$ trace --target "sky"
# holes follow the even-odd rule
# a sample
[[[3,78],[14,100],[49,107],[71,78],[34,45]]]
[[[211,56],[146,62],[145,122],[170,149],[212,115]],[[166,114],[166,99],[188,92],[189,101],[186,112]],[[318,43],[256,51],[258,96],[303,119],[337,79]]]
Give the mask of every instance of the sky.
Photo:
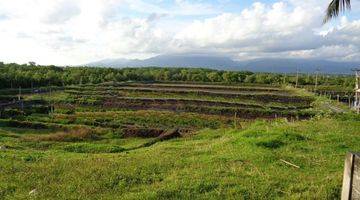
[[[179,53],[215,55],[227,56],[235,60],[244,60],[260,58],[294,58],[321,59],[337,61],[360,61],[360,0],[352,0],[352,10],[324,25],[322,21],[326,7],[330,0],[210,0],[50,0],[0,0],[0,61],[7,62],[25,63],[33,61],[39,64],[70,65],[79,65],[99,60],[112,58],[143,59],[158,55]]]

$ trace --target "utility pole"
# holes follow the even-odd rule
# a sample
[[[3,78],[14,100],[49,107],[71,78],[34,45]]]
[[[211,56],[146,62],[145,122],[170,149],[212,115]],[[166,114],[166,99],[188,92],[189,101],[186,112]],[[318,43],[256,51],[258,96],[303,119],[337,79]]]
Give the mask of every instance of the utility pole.
[[[298,87],[299,73],[299,69],[297,67],[296,76],[296,89]]]
[[[50,116],[52,116],[54,110],[53,110],[52,95],[52,89],[49,81],[49,97],[50,111]]]
[[[21,99],[22,92],[21,87],[20,85],[19,88],[18,99],[20,106],[22,112],[24,108],[23,101]]]
[[[19,86],[18,95],[18,101],[22,100],[21,99],[21,86]]]
[[[31,93],[35,92],[34,91],[33,86],[34,88],[33,84],[33,81],[31,81]]]
[[[318,67],[316,70],[315,84],[315,93],[317,91],[318,83],[318,77],[320,69]]]

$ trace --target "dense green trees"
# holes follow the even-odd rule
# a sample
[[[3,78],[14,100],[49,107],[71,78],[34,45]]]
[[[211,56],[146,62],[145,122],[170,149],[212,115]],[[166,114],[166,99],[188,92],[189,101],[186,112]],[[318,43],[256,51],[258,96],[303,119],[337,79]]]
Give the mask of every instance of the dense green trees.
[[[124,81],[144,81],[148,82],[161,81],[213,82],[232,83],[247,83],[270,84],[296,84],[296,75],[264,73],[255,73],[244,71],[220,71],[207,69],[193,68],[160,68],[156,67],[142,68],[126,68],[122,69],[106,68],[80,67],[67,67],[45,66],[39,66],[34,63],[19,65],[14,63],[6,64],[0,62],[0,88],[15,88],[20,86],[26,88],[52,85],[56,86],[84,84],[95,84],[113,81],[119,82]],[[319,85],[338,85],[346,87],[352,87],[354,83],[353,77],[349,76],[333,76],[323,75],[318,78]],[[315,85],[315,75],[301,74],[298,79],[299,85]]]

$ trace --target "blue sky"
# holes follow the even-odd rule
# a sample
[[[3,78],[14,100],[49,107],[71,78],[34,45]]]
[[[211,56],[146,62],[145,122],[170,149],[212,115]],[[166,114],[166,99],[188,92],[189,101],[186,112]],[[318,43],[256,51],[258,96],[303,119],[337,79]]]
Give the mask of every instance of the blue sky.
[[[213,54],[226,56],[236,60],[243,60],[259,58],[294,58],[321,59],[341,61],[360,61],[360,40],[358,36],[360,32],[360,8],[359,1],[353,1],[353,10],[325,25],[321,24],[326,7],[330,0],[258,0],[105,0],[54,0],[50,1],[28,0],[0,0],[0,37],[2,41],[0,48],[0,60],[7,62],[14,62],[25,63],[31,60],[41,64],[75,65],[108,58],[146,58],[162,54],[185,53],[192,53]]]
[[[262,0],[258,1],[250,0],[199,0],[187,1],[165,0],[144,0],[143,3],[157,7],[166,10],[171,13],[171,12],[179,9],[181,2],[192,2],[188,5],[200,5],[204,8],[208,8],[208,11],[209,12],[203,11],[206,9],[200,10],[196,14],[188,15],[178,15],[177,18],[179,20],[187,20],[204,19],[210,17],[216,16],[217,14],[226,13],[240,13],[244,9],[249,8],[253,3],[259,2],[270,5],[279,1],[273,0]],[[133,17],[145,17],[149,13],[156,12],[156,10],[152,10],[150,9],[145,11],[141,11],[131,8],[131,6],[123,5],[119,10],[122,16]]]

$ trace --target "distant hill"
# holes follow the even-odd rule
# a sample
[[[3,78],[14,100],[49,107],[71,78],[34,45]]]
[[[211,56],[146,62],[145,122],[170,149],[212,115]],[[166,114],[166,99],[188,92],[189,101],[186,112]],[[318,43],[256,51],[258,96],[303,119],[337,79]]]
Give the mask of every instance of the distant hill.
[[[163,55],[157,56],[147,59],[142,60],[136,59],[107,59],[87,64],[87,66],[93,66],[116,67],[145,67],[149,66],[170,67],[202,67],[216,69],[223,69],[229,67],[234,67],[238,66],[238,63],[229,58],[225,57],[215,56],[197,55],[176,54],[170,55]]]
[[[360,62],[338,62],[323,60],[298,59],[297,59],[257,59],[255,60],[245,61],[242,69],[251,71],[260,72],[266,72],[289,73],[293,73],[297,71],[297,69],[302,73],[312,73],[319,69],[322,73],[335,74],[350,74],[352,73],[351,69],[355,68],[360,65]]]
[[[206,55],[186,54],[171,54],[169,55],[161,55],[146,59],[141,60],[139,59],[107,59],[87,64],[85,66],[114,67],[146,67],[150,66],[167,67],[199,67],[222,70],[246,70],[256,72],[292,73],[294,73],[298,70],[302,73],[314,73],[318,67],[322,73],[337,74],[348,74],[352,73],[350,69],[360,66],[360,62],[337,62],[325,60],[299,59],[283,59],[277,58],[248,60],[244,61],[235,61],[227,57]]]

